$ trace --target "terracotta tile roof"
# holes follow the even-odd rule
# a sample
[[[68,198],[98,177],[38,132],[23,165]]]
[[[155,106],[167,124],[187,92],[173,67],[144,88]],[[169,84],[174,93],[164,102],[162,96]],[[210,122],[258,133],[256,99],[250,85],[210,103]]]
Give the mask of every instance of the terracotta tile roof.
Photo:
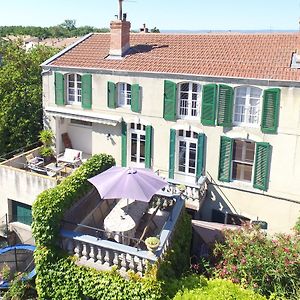
[[[147,72],[172,73],[224,77],[229,77],[263,79],[283,80],[300,81],[300,69],[290,69],[292,54],[296,49],[300,50],[300,35],[296,33],[290,34],[205,34],[197,35],[153,34],[131,34],[131,49],[129,54],[121,60],[112,60],[106,59],[109,52],[110,34],[94,34],[48,64],[52,66],[86,68]]]

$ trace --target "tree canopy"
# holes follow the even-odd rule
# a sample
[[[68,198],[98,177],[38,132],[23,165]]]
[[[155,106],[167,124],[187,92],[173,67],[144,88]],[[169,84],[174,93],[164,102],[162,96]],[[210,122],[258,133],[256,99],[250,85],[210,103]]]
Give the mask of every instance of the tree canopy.
[[[68,37],[81,36],[87,34],[91,32],[107,32],[110,30],[107,28],[97,28],[90,26],[86,26],[76,27],[76,20],[67,19],[61,24],[54,26],[49,27],[27,26],[0,26],[0,37],[4,37],[10,35],[17,36],[24,35],[28,35],[40,38],[40,39],[51,38],[59,38]]]
[[[41,69],[40,64],[48,58],[55,54],[59,50],[43,46],[35,47],[27,52],[17,43],[0,43],[0,55],[2,58],[2,63],[0,67],[0,156],[22,147],[30,145],[38,140],[38,135],[43,126],[42,117],[42,88]]]

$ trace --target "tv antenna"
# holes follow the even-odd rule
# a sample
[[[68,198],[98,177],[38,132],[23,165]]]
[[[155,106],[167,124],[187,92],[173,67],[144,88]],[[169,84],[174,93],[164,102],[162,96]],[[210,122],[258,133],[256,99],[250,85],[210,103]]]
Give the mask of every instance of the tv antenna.
[[[123,7],[122,2],[126,1],[124,2],[137,2],[133,0],[134,1],[128,0],[118,0],[119,4],[119,14],[118,16],[119,20],[122,20],[123,14],[123,9],[122,5]]]

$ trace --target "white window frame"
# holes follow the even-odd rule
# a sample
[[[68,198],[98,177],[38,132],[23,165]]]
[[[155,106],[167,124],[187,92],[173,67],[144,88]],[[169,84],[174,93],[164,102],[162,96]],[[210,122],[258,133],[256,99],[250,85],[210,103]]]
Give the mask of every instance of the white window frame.
[[[183,82],[178,84],[178,88],[177,103],[178,101],[177,114],[178,118],[183,119],[198,119],[200,115],[200,111],[201,91],[201,86],[199,83],[191,82]],[[184,84],[188,84],[188,91],[182,91],[182,87]],[[181,99],[181,93],[187,93],[188,95],[187,99]],[[193,87],[194,83],[197,87],[197,91],[193,93]],[[193,100],[193,95],[196,94],[196,100]],[[196,103],[196,107],[192,107],[194,103]],[[186,113],[184,113],[184,110],[186,110]],[[195,115],[193,115],[193,110],[194,112]],[[184,104],[185,101],[186,107]]]
[[[241,86],[235,88],[234,106],[233,111],[233,125],[240,126],[255,127],[259,127],[260,123],[260,118],[262,102],[262,95],[263,90],[260,88],[252,86]],[[258,97],[251,97],[251,89],[256,89],[260,91],[260,96]],[[244,97],[238,97],[238,90],[240,89],[246,89],[246,96]],[[238,105],[237,100],[239,98],[244,98],[245,100],[245,105]],[[249,102],[253,99],[259,100],[256,106],[250,106],[251,102]],[[241,118],[244,113],[244,120],[242,121],[235,120],[238,115],[240,120]],[[252,114],[256,119],[256,121],[249,121],[251,116]],[[238,106],[240,107],[241,111],[237,113]],[[256,110],[256,114],[253,114],[252,111],[253,109]]]
[[[146,125],[144,125],[140,123],[129,123],[129,162],[131,166],[141,167],[145,167],[145,159],[146,135]],[[137,137],[136,142],[137,140],[136,151],[136,161],[132,161],[132,136],[134,133]],[[144,156],[142,159],[141,154],[141,142],[144,142]]]
[[[196,176],[197,168],[197,162],[198,142],[198,133],[193,131],[186,130],[180,129],[181,130],[177,130],[176,135],[177,135],[176,142],[177,140],[176,147],[176,161],[175,159],[176,165],[176,171],[181,174],[183,174],[189,176]],[[181,141],[185,143],[185,170],[183,171],[180,170],[180,147]],[[195,169],[193,173],[189,172],[190,164],[190,156],[191,144],[195,143],[195,164],[194,169]],[[190,132],[190,137],[187,136],[187,132]],[[186,162],[189,162],[188,165]]]
[[[81,105],[82,99],[82,77],[80,74],[74,73],[68,73],[70,74],[66,74],[67,84],[66,83],[67,99],[67,104],[72,105]],[[70,76],[74,75],[74,80],[70,80]],[[73,87],[70,87],[70,83],[72,82],[73,83]],[[70,100],[72,96],[73,98],[74,96],[74,100]],[[78,76],[80,76],[80,80],[79,80]],[[73,93],[70,93],[70,91],[73,91]]]
[[[129,84],[124,82],[120,82],[117,84],[118,98],[118,106],[121,107],[130,107],[131,105],[131,84]]]
[[[248,140],[236,138],[234,140],[233,138],[233,143],[238,140],[239,141],[246,142],[244,143],[249,142],[254,143],[254,150],[253,157],[253,161],[252,163],[248,162],[245,160],[246,154],[246,147],[243,147],[242,152],[242,157],[244,157],[244,160],[240,160],[234,159],[234,154],[232,149],[232,153],[231,172],[231,180],[234,182],[241,182],[247,184],[251,184],[253,183],[254,173],[255,162],[256,154],[256,144],[255,142],[251,140]],[[251,177],[251,181],[239,179],[233,178],[233,169],[234,163],[238,163],[252,166]]]

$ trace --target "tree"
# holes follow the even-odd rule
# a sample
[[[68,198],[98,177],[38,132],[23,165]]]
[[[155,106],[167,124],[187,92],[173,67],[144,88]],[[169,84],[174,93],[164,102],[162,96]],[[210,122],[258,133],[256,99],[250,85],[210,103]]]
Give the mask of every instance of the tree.
[[[0,68],[0,155],[10,152],[38,141],[38,135],[42,128],[42,96],[41,71],[40,64],[55,53],[58,50],[43,46],[38,46],[27,52],[17,43],[8,43],[4,45],[0,45],[0,52],[2,55],[2,65]]]
[[[152,33],[160,33],[160,30],[158,28],[155,27],[149,31]]]
[[[76,20],[72,19],[74,20],[67,19],[69,20],[65,20],[64,23],[61,24],[62,27],[70,31],[75,30],[76,28]]]

